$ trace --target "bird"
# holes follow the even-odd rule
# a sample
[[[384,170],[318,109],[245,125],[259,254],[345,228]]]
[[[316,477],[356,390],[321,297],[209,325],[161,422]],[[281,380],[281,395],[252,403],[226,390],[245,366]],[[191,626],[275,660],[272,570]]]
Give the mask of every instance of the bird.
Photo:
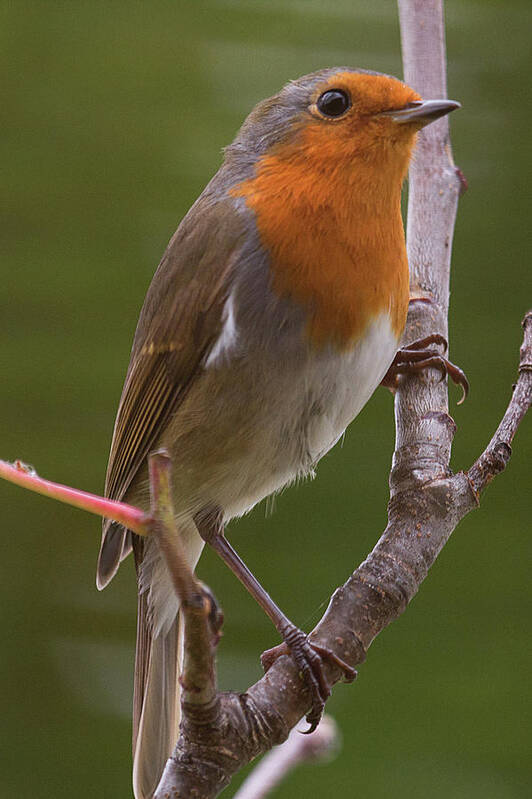
[[[318,651],[281,611],[243,563],[223,533],[226,523],[315,469],[319,460],[333,447],[382,381],[390,386],[402,371],[436,365],[452,368],[432,347],[444,341],[437,334],[400,351],[409,303],[409,273],[401,209],[401,192],[419,129],[460,106],[447,99],[425,99],[396,77],[358,68],[336,67],[320,70],[291,81],[253,109],[224,153],[223,163],[179,225],[156,270],[140,314],[114,428],[105,486],[105,496],[149,509],[148,454],[163,446],[172,459],[172,494],[177,532],[193,569],[206,541],[215,548],[269,615],[308,680],[313,705],[308,717],[315,726],[327,694],[320,670],[322,658],[331,657],[349,678],[352,671],[331,651]],[[112,520],[104,520],[97,570],[97,588],[105,588],[123,560],[133,549],[138,579],[138,615],[133,718],[133,786],[136,799],[151,799],[179,734],[180,605],[155,540],[142,539]]]

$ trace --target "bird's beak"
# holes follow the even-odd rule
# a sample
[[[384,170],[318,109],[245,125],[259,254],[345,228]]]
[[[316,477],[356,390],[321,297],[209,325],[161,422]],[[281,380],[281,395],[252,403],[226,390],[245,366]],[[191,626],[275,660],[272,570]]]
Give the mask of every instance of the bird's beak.
[[[451,112],[461,107],[460,103],[450,100],[430,100],[409,103],[404,108],[382,112],[379,116],[385,116],[389,117],[395,122],[399,124],[414,123],[422,127]]]

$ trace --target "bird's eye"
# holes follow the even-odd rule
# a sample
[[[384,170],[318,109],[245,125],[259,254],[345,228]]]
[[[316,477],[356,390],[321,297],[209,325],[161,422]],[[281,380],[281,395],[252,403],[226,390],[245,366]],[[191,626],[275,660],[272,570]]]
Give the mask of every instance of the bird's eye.
[[[324,92],[318,99],[317,104],[317,108],[324,116],[333,118],[342,116],[350,108],[351,104],[348,94],[342,90],[336,89]]]

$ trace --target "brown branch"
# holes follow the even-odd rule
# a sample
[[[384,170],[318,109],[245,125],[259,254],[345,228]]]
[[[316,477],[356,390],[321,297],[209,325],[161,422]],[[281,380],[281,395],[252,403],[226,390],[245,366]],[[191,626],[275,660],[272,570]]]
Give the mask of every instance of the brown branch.
[[[519,376],[506,412],[493,437],[485,450],[469,470],[468,477],[474,492],[477,496],[497,474],[504,470],[511,456],[512,451],[511,444],[519,426],[532,402],[532,310],[525,315],[522,324],[524,331],[524,338],[520,353]]]
[[[181,678],[183,703],[205,707],[216,704],[216,677],[214,665],[214,654],[223,617],[211,592],[202,585],[189,566],[177,530],[171,492],[171,460],[166,450],[159,450],[149,456],[149,468],[151,499],[151,511],[147,521],[151,533],[156,539],[160,549],[164,556],[180,603],[180,608],[184,621],[184,647],[183,668]]]
[[[171,460],[166,450],[160,450],[151,454],[149,458],[149,469],[151,500],[151,510],[148,518],[153,532],[164,555],[173,581],[176,593],[183,604],[194,604],[197,596],[201,596],[201,585],[187,564],[185,552],[175,529],[175,518],[171,493]]]

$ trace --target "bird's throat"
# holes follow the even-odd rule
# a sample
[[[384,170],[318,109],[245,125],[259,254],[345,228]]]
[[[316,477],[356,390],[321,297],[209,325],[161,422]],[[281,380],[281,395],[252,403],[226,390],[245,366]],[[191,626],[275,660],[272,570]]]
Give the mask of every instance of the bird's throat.
[[[398,173],[393,179],[381,173],[377,182],[373,170],[361,166],[354,174],[342,172],[328,176],[310,167],[299,158],[288,159],[269,154],[258,162],[255,176],[231,189],[232,195],[244,197],[249,208],[253,210],[261,242],[269,254],[273,291],[304,306],[309,316],[309,333],[314,344],[333,343],[341,349],[350,347],[363,336],[372,320],[383,313],[388,314],[393,331],[399,340],[404,328],[408,306],[408,269],[400,204],[402,175]]]

